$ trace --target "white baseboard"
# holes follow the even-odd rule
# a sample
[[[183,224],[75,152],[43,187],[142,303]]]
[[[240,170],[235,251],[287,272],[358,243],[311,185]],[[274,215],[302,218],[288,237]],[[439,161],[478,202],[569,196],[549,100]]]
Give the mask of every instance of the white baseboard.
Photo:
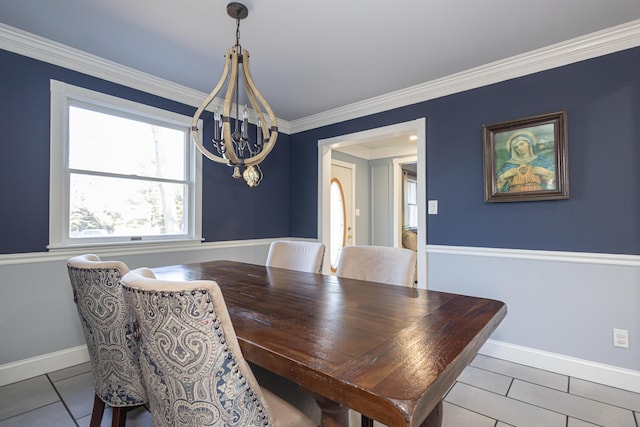
[[[640,372],[563,355],[489,339],[478,353],[482,354],[566,375],[597,383],[630,391],[640,393]]]
[[[479,353],[486,355],[586,380],[634,392],[640,393],[640,372],[562,355],[490,339],[484,344]],[[0,386],[23,380],[90,361],[86,345],[75,347],[39,356],[6,364],[0,366]]]
[[[89,361],[89,354],[86,345],[75,347],[22,360],[2,365],[0,365],[0,386],[31,378],[40,375],[69,367]]]

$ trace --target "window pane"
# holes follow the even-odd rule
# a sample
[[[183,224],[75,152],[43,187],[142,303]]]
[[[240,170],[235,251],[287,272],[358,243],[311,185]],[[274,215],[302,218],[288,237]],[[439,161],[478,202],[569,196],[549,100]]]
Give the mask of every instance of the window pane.
[[[411,205],[417,205],[417,182],[412,180],[408,180],[407,183],[407,203]]]
[[[69,110],[69,168],[119,174],[144,176],[180,180],[185,179],[185,151],[187,139],[184,130],[179,130],[71,106]]]
[[[77,174],[70,174],[70,205],[69,238],[84,238],[128,236],[154,236],[187,234],[184,217],[187,184],[164,183],[130,179],[114,178]]]
[[[407,177],[405,184],[405,193],[404,216],[404,227],[413,228],[417,228],[418,219],[417,198],[417,181],[411,177]]]

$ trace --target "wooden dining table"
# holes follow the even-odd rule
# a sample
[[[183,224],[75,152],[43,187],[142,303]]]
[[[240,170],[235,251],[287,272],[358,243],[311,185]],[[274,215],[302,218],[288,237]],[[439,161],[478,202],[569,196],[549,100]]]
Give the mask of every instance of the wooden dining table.
[[[244,356],[249,361],[298,384],[314,396],[322,411],[322,426],[348,426],[348,408],[389,426],[438,426],[442,417],[442,399],[457,378],[506,315],[506,304],[495,300],[282,269],[231,261],[210,261],[153,268],[156,277],[167,280],[214,280],[220,286]]]

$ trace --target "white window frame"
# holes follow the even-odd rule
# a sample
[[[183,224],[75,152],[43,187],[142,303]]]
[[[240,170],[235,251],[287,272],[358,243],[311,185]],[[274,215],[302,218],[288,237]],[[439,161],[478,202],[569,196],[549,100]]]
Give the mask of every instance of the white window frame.
[[[72,248],[71,247],[154,244],[161,243],[189,242],[200,243],[202,239],[201,203],[202,191],[202,157],[191,142],[191,117],[171,112],[54,80],[50,80],[51,102],[50,133],[50,179],[49,250]],[[69,141],[69,106],[77,102],[117,112],[121,116],[136,120],[145,119],[175,127],[185,128],[189,136],[186,163],[189,184],[185,216],[187,220],[187,235],[137,237],[133,240],[129,235],[119,239],[99,237],[79,240],[69,238],[69,223],[70,173],[68,165]],[[197,128],[202,129],[201,123]]]

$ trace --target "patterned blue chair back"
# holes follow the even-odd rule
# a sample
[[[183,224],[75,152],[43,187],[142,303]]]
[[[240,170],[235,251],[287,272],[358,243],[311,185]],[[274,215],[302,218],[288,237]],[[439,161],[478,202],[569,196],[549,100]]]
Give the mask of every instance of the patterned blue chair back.
[[[88,349],[93,372],[96,395],[112,407],[123,407],[136,406],[147,403],[147,394],[143,385],[142,376],[138,360],[137,344],[133,338],[133,330],[131,318],[124,302],[121,279],[128,269],[124,263],[116,261],[103,262],[95,255],[89,254],[72,258],[67,261],[68,272],[77,308]]]
[[[135,319],[135,333],[141,350],[140,363],[148,390],[152,390],[149,403],[154,427],[233,426],[271,426],[273,420],[261,389],[241,352],[220,288],[214,281],[191,281],[179,282],[157,280],[149,269],[143,268],[129,272],[123,279],[124,295]]]

